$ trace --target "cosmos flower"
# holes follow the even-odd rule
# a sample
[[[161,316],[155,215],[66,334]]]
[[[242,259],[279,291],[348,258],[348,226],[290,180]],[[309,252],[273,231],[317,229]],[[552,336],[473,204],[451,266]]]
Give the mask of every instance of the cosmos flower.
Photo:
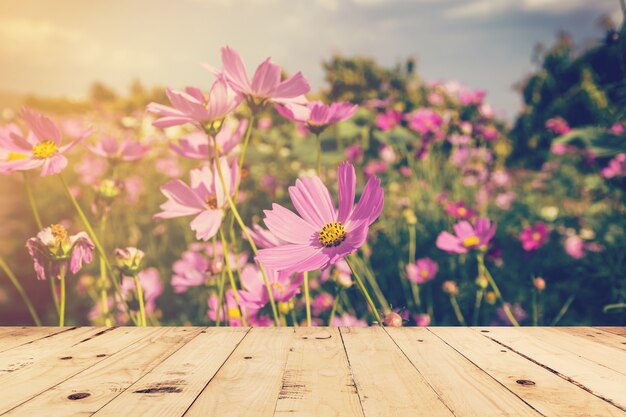
[[[522,246],[525,251],[532,251],[538,249],[542,246],[548,241],[549,237],[549,229],[547,225],[541,222],[536,222],[534,226],[528,226],[524,227],[519,237],[521,242],[522,242]]]
[[[241,279],[244,289],[239,291],[242,305],[256,311],[268,304],[269,300],[267,290],[260,271],[256,266],[248,265],[242,270]],[[304,278],[303,274],[297,274],[294,279],[291,274],[284,272],[280,272],[273,270],[267,270],[267,276],[274,300],[277,302],[287,302],[300,292],[300,288]]]
[[[480,217],[472,224],[467,221],[462,221],[454,225],[455,235],[445,231],[440,233],[436,241],[436,246],[441,249],[451,253],[463,254],[468,252],[473,249],[483,250],[487,249],[489,243],[495,234],[497,225],[491,222],[488,218]]]
[[[475,216],[476,212],[470,208],[467,207],[463,201],[459,201],[455,202],[449,202],[446,208],[446,212],[450,215],[456,219],[469,219]]]
[[[272,210],[265,210],[265,224],[274,235],[289,243],[284,245],[259,250],[259,259],[268,269],[286,270],[290,272],[302,272],[325,268],[354,252],[365,242],[370,225],[378,218],[382,210],[384,197],[379,178],[371,177],[368,181],[359,202],[355,205],[356,178],[354,167],[345,161],[338,170],[339,208],[335,208],[329,192],[318,176],[304,177],[296,181],[296,185],[289,188],[291,200],[299,215],[275,203]]]
[[[44,280],[48,277],[53,278],[60,278],[61,270],[63,268],[73,274],[77,273],[85,264],[89,264],[92,260],[95,247],[93,243],[86,233],[82,232],[69,236],[67,230],[61,225],[56,224],[45,228],[37,234],[37,236],[29,239],[26,244],[29,253],[33,260],[36,275],[38,280]]]
[[[0,148],[9,152],[7,160],[0,162],[0,171],[8,172],[15,171],[25,171],[41,167],[41,177],[59,173],[67,166],[68,160],[63,154],[80,141],[90,135],[91,130],[85,130],[82,134],[72,141],[62,146],[62,132],[49,118],[34,110],[24,106],[21,112],[21,117],[30,131],[26,137],[14,124],[0,133]]]
[[[94,146],[89,146],[89,148],[93,153],[97,155],[115,162],[119,161],[128,162],[136,161],[142,158],[151,148],[134,140],[127,138],[120,142],[109,136],[103,136],[99,142]]]
[[[401,123],[403,116],[401,112],[391,109],[387,109],[385,113],[377,115],[375,123],[376,127],[383,131],[387,131],[393,129]]]
[[[407,278],[412,282],[419,284],[423,284],[433,279],[437,273],[438,269],[438,265],[435,261],[430,258],[425,257],[419,259],[414,263],[406,265]]]
[[[319,134],[327,127],[350,118],[356,113],[358,106],[347,102],[337,102],[327,105],[318,101],[312,101],[302,105],[298,104],[276,105],[275,107],[278,113],[284,117],[290,120],[303,125],[312,133]]]
[[[195,160],[206,160],[214,155],[214,148],[213,141],[209,141],[209,137],[203,131],[196,131],[179,139],[178,143],[170,144],[170,148],[175,152],[183,157]],[[220,156],[227,156],[240,143],[248,124],[247,120],[242,120],[233,130],[231,126],[225,126],[214,136],[218,146],[218,152]]]
[[[180,180],[172,180],[161,187],[161,191],[169,200],[160,206],[162,211],[154,216],[157,219],[166,219],[190,216],[196,216],[190,223],[191,229],[195,231],[197,239],[207,241],[216,234],[221,224],[227,202],[226,192],[233,196],[239,177],[239,171],[236,161],[229,167],[226,158],[220,158],[221,167],[228,190],[224,190],[218,174],[217,166],[214,161],[211,168],[205,167],[190,171],[191,181],[190,186]]]

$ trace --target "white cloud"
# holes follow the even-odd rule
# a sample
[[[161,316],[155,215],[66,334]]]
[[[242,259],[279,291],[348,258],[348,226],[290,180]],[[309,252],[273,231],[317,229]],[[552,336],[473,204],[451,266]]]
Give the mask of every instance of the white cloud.
[[[467,0],[461,5],[453,7],[446,12],[446,17],[453,18],[464,18],[487,17],[506,12],[534,12],[554,14],[572,12],[580,10],[592,10],[602,12],[611,13],[620,6],[613,0],[569,0],[565,1],[561,0]]]

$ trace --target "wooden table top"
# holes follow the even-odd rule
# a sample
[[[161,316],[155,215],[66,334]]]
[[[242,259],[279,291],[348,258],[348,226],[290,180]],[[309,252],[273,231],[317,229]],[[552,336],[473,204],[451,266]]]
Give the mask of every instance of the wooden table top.
[[[0,327],[0,415],[17,416],[213,416],[382,416],[459,416],[626,416],[626,328],[445,328],[217,328],[213,327],[107,328],[88,327],[70,328],[38,328]]]

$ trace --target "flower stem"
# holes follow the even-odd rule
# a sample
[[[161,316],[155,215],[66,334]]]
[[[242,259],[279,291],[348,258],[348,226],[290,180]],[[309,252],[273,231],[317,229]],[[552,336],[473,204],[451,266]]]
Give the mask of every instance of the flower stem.
[[[246,152],[249,142],[255,119],[255,115],[253,111],[251,111],[251,114],[244,139],[238,166],[241,173],[245,159]]]
[[[464,326],[466,325],[466,323],[457,300],[456,297],[451,295],[450,298],[450,302],[452,306],[457,319],[459,323],[460,324]]]
[[[254,255],[256,258],[258,255],[258,250],[245,225],[228,190],[227,184],[226,184],[219,160],[219,154],[216,140],[213,137],[214,141],[215,162],[220,180],[227,200],[232,213],[250,245]],[[274,321],[276,326],[280,325],[277,307],[270,286],[265,269],[262,264],[258,261],[258,265],[261,272],[271,306]]]
[[[304,275],[303,284],[305,300],[306,317],[307,327],[311,327],[311,302],[310,298],[309,289],[308,272],[306,270],[303,275]]]
[[[484,294],[484,290],[480,287],[476,292],[475,304],[473,314],[472,325],[477,327],[479,318],[482,301]]]
[[[219,231],[223,249],[224,251],[224,258],[231,286],[235,300],[237,304],[237,308],[241,310],[242,324],[245,328],[247,325],[245,313],[240,305],[240,299],[236,284],[230,263],[229,257],[228,246],[222,228],[220,227]]]
[[[144,301],[143,290],[140,282],[138,277],[138,273],[134,272],[133,276],[135,284],[137,297],[138,298],[140,313],[140,326],[145,327],[147,326],[147,322],[146,318]]]
[[[222,302],[224,295],[225,272],[225,270],[222,270],[219,281],[218,282],[218,301],[216,315],[216,327],[220,327],[221,321],[222,306]]]
[[[345,259],[352,272],[354,275],[358,285],[365,298],[371,309],[377,321],[379,326],[383,325],[381,318],[372,299],[369,294],[354,266],[353,265],[351,260],[347,256],[343,259]]]
[[[371,286],[379,304],[381,305],[384,310],[390,311],[391,309],[389,304],[386,299],[375,278],[371,271],[370,267],[367,265],[365,261],[355,256],[355,263],[360,266],[364,274],[366,279]]]
[[[59,327],[63,327],[65,323],[65,311],[66,297],[65,278],[66,272],[64,263],[60,267],[60,272],[59,276],[60,280],[60,300],[59,323]],[[55,279],[54,277],[50,279]]]
[[[28,174],[24,171],[24,182],[27,195],[29,203],[35,219],[39,231],[43,229],[43,225],[34,197]]]
[[[102,312],[105,326],[112,326],[111,318],[109,316],[108,297],[106,285],[107,277],[105,259],[102,255],[99,255],[100,282],[100,295],[102,306]],[[106,224],[107,217],[104,214],[100,223],[100,234],[104,235]]]
[[[107,269],[113,278],[113,269],[109,262],[104,249],[86,216],[70,189],[64,177],[60,173],[58,175],[70,200],[74,206],[76,211],[85,227],[89,236],[93,242],[100,255],[104,260]],[[121,302],[129,316],[135,325],[139,324],[137,320],[130,314],[130,310],[119,285],[116,279],[112,278],[115,289],[120,298]]]
[[[504,300],[500,291],[496,283],[491,274],[486,267],[484,260],[484,254],[480,251],[477,256],[479,267],[479,275],[481,270],[487,278],[491,287],[496,295],[496,298],[501,302],[503,310],[505,314],[513,326],[518,327],[520,326],[519,323],[514,316],[511,311],[508,304]]]
[[[333,320],[335,316],[339,302],[340,296],[343,290],[343,287],[339,287],[337,291],[335,292],[335,296],[332,308],[329,317],[328,326],[332,326]]]
[[[533,289],[532,296],[532,316],[533,326],[538,326],[538,310],[537,295],[537,291]]]
[[[31,302],[28,296],[16,277],[3,258],[0,255],[0,269],[2,269],[8,277],[20,295],[26,305],[33,320],[37,326],[41,326],[41,322],[38,315]]]
[[[316,134],[317,150],[317,154],[316,167],[317,175],[319,178],[321,171],[321,157],[322,151],[320,135],[319,133]]]

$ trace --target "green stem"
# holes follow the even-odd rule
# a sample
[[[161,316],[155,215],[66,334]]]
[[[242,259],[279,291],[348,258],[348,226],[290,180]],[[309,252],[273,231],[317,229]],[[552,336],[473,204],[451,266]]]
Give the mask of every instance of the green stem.
[[[109,262],[104,249],[86,216],[70,189],[64,177],[60,173],[58,175],[70,200],[74,206],[82,222],[100,255],[103,257],[107,270],[112,277],[114,276],[112,267]],[[117,280],[113,278],[111,281],[113,282],[115,289],[127,313],[135,325],[139,324],[137,320],[132,315]]]
[[[2,269],[8,277],[20,295],[26,305],[33,320],[37,326],[41,326],[41,322],[38,315],[25,291],[12,271],[2,257],[0,255],[0,269]]]
[[[500,291],[496,283],[491,274],[486,267],[484,261],[484,254],[480,251],[477,256],[479,267],[479,275],[481,271],[487,278],[491,287],[496,295],[496,298],[501,302],[503,310],[505,314],[509,320],[515,327],[520,327],[519,323],[511,312],[509,307],[504,300]]]
[[[306,270],[304,273],[303,287],[304,289],[305,304],[306,314],[306,319],[307,327],[311,327],[311,302],[310,298],[309,289],[308,272]]]
[[[480,312],[482,301],[484,294],[484,290],[480,287],[476,292],[475,304],[473,313],[473,317],[472,322],[473,326],[477,326],[478,324]]]
[[[355,268],[353,265],[351,260],[347,257],[345,257],[346,262],[354,275],[358,285],[365,298],[373,313],[377,321],[379,326],[383,326],[383,323],[374,303]]]
[[[222,301],[224,296],[225,276],[225,270],[222,270],[219,281],[218,282],[218,303],[216,315],[216,327],[220,327],[221,320],[222,306]]]
[[[332,308],[329,317],[328,326],[332,326],[333,320],[336,314],[337,309],[339,302],[340,296],[343,291],[343,287],[339,287],[337,291],[335,292],[335,296]]]
[[[232,213],[250,245],[255,257],[258,257],[258,250],[248,231],[248,230],[244,223],[228,190],[229,189],[226,184],[219,160],[219,154],[217,144],[214,138],[215,162],[220,180],[228,203]],[[280,325],[277,307],[270,286],[265,269],[262,264],[258,261],[258,265],[261,272],[271,306],[274,321],[276,326]]]
[[[56,283],[54,279],[50,279],[50,284],[52,296],[55,307],[55,309],[57,313],[57,316],[59,313],[59,301],[57,291]]]
[[[355,256],[355,261],[357,265],[361,267],[367,281],[369,282],[378,301],[384,310],[389,311],[391,310],[390,306],[380,288],[370,268],[365,261]]]
[[[25,188],[30,206],[34,216],[38,229],[39,230],[43,230],[43,224],[39,212],[37,208],[29,178],[27,173],[24,171],[24,180]]]
[[[564,316],[568,310],[575,298],[575,295],[571,295],[566,301],[564,305],[561,308],[558,314],[553,321],[552,320],[551,326],[553,326],[557,325]]]
[[[138,277],[138,273],[135,272],[133,275],[134,280],[136,289],[136,294],[138,299],[140,312],[140,324],[143,328],[147,326],[147,322],[146,318],[144,301],[143,290],[140,282]]]
[[[317,150],[316,168],[317,176],[319,177],[321,173],[321,157],[322,151],[320,134],[318,133],[316,134]]]
[[[239,161],[239,169],[241,173],[245,159],[246,152],[249,142],[255,119],[255,115],[253,111],[251,111],[251,115],[249,121],[246,131]]]
[[[532,296],[532,316],[533,326],[538,326],[538,312],[537,295],[537,291],[533,289]]]
[[[230,263],[229,256],[228,247],[222,228],[220,227],[219,231],[223,249],[224,251],[224,255],[225,263],[231,286],[236,303],[241,312],[242,322],[243,327],[247,327],[246,317],[243,310],[240,306],[240,299],[239,295]]]
[[[102,255],[99,255],[100,282],[100,297],[102,305],[102,312],[105,326],[111,326],[112,324],[111,318],[109,316],[108,297],[106,284],[107,280],[106,266],[105,259]],[[104,214],[100,223],[100,231],[101,237],[105,232],[107,218]]]
[[[60,272],[59,276],[60,280],[60,287],[61,293],[60,302],[59,323],[59,327],[63,327],[65,322],[65,311],[66,299],[65,276],[65,266],[63,263],[60,267]],[[55,279],[54,277],[50,279]]]
[[[455,296],[450,296],[450,302],[453,308],[455,314],[458,321],[461,325],[465,326],[466,324],[464,317],[462,313],[459,305]]]
[[[417,308],[421,313],[421,306],[420,293],[419,286],[417,283],[411,282],[411,289],[413,296]]]

